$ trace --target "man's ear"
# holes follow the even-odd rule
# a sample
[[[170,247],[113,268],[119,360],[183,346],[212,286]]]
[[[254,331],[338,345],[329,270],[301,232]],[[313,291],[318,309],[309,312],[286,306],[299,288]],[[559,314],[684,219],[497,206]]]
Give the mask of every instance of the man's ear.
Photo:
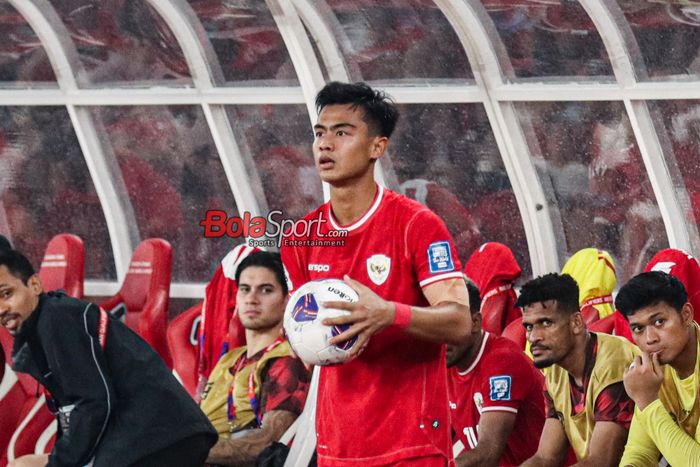
[[[476,334],[481,331],[482,321],[483,321],[483,317],[481,312],[476,312],[471,314],[472,326],[472,334]]]
[[[43,289],[39,275],[35,273],[28,279],[27,284],[30,289],[34,294],[39,295],[43,290]]]
[[[683,306],[680,311],[682,320],[685,325],[690,326],[694,319],[694,310],[692,305],[690,302],[686,302]]]
[[[586,327],[584,319],[582,314],[579,310],[579,312],[573,313],[570,317],[570,322],[572,330],[574,334],[579,334],[586,331]]]
[[[375,136],[372,141],[371,148],[370,159],[377,160],[383,156],[386,152],[389,143],[389,139],[384,136]]]

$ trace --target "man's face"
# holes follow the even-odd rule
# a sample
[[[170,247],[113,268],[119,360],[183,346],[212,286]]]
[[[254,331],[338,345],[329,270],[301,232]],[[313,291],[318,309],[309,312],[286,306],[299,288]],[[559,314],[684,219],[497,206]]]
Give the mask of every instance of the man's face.
[[[654,305],[639,309],[628,317],[630,326],[634,340],[641,350],[649,354],[657,354],[660,364],[672,363],[683,351],[690,337],[689,329],[693,320],[693,307],[688,302],[681,308],[680,312],[664,302],[660,302]]]
[[[538,368],[545,368],[559,362],[570,352],[574,345],[574,334],[572,328],[572,315],[568,313],[557,311],[558,306],[555,300],[550,300],[543,302],[535,302],[523,308],[523,325],[526,331],[526,336],[531,345],[531,351],[534,358],[534,365]]]
[[[250,330],[264,331],[281,325],[286,302],[286,296],[274,273],[270,269],[260,266],[251,266],[243,270],[239,279],[237,295],[237,305],[240,319],[244,328]]]
[[[330,105],[323,108],[319,115],[318,122],[314,127],[315,138],[313,145],[313,150],[316,167],[321,179],[333,185],[341,185],[346,182],[365,176],[375,168],[372,161],[382,155],[388,141],[386,137],[370,136],[368,125],[363,120],[363,110],[359,108],[354,109],[349,105]]]
[[[38,304],[41,291],[41,286],[38,275],[34,274],[25,285],[21,279],[14,276],[4,264],[0,268],[0,325],[4,326],[14,337],[20,330],[22,325],[36,308]]]

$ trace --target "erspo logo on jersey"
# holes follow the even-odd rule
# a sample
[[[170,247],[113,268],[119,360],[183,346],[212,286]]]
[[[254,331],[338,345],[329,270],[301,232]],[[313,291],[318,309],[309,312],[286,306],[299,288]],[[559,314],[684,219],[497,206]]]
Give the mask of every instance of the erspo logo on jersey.
[[[286,219],[279,210],[270,211],[266,217],[260,216],[252,216],[250,212],[246,212],[241,216],[228,216],[224,210],[207,210],[205,217],[199,224],[204,230],[204,237],[209,238],[219,238],[225,236],[236,238],[245,237],[248,245],[252,247],[279,247],[283,244],[291,246],[343,246],[345,242],[343,238],[347,237],[349,231],[324,228],[326,221],[319,212],[318,218],[307,220],[303,219],[299,220]]]

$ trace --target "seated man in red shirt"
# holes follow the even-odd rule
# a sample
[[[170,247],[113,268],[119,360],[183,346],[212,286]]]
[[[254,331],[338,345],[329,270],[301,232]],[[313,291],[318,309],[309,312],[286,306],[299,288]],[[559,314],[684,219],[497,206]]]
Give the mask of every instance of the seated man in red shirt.
[[[453,431],[456,439],[455,454],[464,449],[456,458],[457,467],[518,465],[535,454],[545,420],[543,390],[544,378],[521,349],[509,340],[482,330],[481,321],[479,288],[467,279],[472,321],[472,339],[466,344],[459,346],[447,345],[448,387]]]

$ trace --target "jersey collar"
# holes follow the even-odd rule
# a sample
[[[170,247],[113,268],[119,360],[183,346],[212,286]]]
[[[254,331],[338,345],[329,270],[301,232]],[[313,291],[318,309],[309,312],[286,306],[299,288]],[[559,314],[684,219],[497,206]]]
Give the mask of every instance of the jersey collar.
[[[334,218],[332,211],[331,203],[328,201],[328,217],[334,230],[342,230],[353,231],[363,226],[377,210],[382,200],[384,192],[384,186],[377,184],[377,193],[372,204],[366,213],[359,219],[353,223],[347,226],[341,226],[339,222]]]
[[[477,366],[481,359],[485,349],[486,343],[490,335],[489,331],[483,331],[483,337],[480,349],[478,354],[476,358],[469,368],[463,372],[457,372],[461,376],[465,376],[473,370]]]

